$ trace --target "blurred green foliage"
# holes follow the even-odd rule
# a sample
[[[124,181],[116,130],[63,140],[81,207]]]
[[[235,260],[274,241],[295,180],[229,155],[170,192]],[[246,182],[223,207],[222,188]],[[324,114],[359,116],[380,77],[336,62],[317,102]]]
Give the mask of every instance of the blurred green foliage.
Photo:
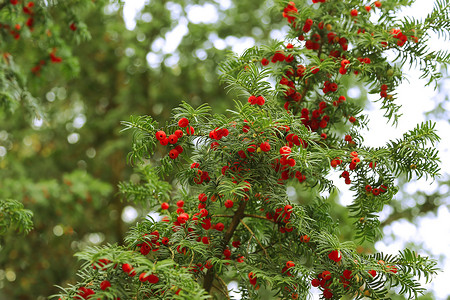
[[[73,254],[88,245],[120,242],[127,226],[120,217],[127,203],[121,202],[117,186],[120,180],[140,179],[126,163],[126,155],[129,150],[130,136],[121,133],[120,121],[129,119],[132,114],[149,114],[159,121],[169,118],[171,109],[184,99],[195,105],[207,101],[218,111],[223,111],[231,100],[218,81],[217,66],[231,48],[230,43],[218,48],[214,47],[212,36],[227,41],[227,37],[251,37],[255,40],[268,40],[272,30],[281,28],[283,23],[279,15],[267,13],[271,1],[231,1],[228,10],[215,1],[151,1],[137,14],[135,30],[126,30],[122,5],[106,1],[85,1],[72,5],[52,1],[44,18],[35,21],[33,33],[25,27],[26,16],[6,3],[0,10],[1,23],[22,24],[22,35],[17,41],[1,28],[0,54],[9,53],[8,58],[0,58],[0,80],[3,92],[0,113],[0,145],[5,153],[0,158],[0,196],[18,200],[34,213],[34,230],[26,236],[19,236],[15,233],[5,235],[1,241],[0,260],[0,299],[43,299],[57,291],[54,285],[64,285],[74,280],[77,263]],[[189,21],[188,14],[191,9],[206,4],[214,6],[219,15],[219,21],[214,23],[194,23]],[[180,24],[187,26],[188,31],[171,53],[165,53],[156,45],[169,42],[177,37],[169,34]],[[57,56],[63,58],[61,63],[48,62],[48,55],[54,47]],[[47,61],[37,73],[30,70],[42,60]],[[152,57],[161,63],[149,65],[148,60]],[[71,23],[77,24],[77,31],[68,30]],[[45,3],[36,0],[36,8]]]
[[[73,254],[89,245],[120,242],[127,227],[121,218],[126,203],[121,201],[117,186],[121,180],[141,180],[126,163],[126,155],[131,144],[129,134],[120,134],[120,120],[128,120],[130,115],[147,114],[162,122],[169,118],[171,109],[184,100],[195,106],[207,101],[217,112],[223,112],[232,100],[232,95],[227,95],[218,80],[218,63],[223,61],[232,43],[241,44],[247,36],[257,42],[271,40],[271,32],[282,29],[284,23],[277,11],[271,13],[272,1],[229,0],[230,6],[222,6],[227,1],[199,0],[149,1],[136,16],[136,27],[132,30],[126,30],[122,6],[114,1],[72,1],[75,5],[51,0],[45,16],[35,21],[33,33],[25,28],[26,16],[15,18],[7,0],[0,1],[0,23],[22,24],[21,39],[15,40],[4,28],[0,29],[0,199],[12,198],[19,201],[34,214],[34,229],[27,236],[19,236],[14,232],[9,232],[0,239],[0,299],[43,299],[57,290],[54,285],[64,285],[74,281],[77,264]],[[189,11],[204,4],[212,5],[217,10],[219,18],[214,23],[190,22]],[[48,54],[54,46],[63,60],[60,64],[46,63],[37,74],[30,70],[42,60],[48,60]],[[169,33],[186,25],[188,30],[174,50],[165,52],[160,48],[180,37]],[[342,235],[352,234],[343,209],[334,213],[340,221]],[[310,191],[298,191],[299,199],[308,197]],[[78,25],[75,32],[68,29],[71,23]],[[367,100],[364,93],[358,101]],[[37,7],[45,2],[36,1]]]

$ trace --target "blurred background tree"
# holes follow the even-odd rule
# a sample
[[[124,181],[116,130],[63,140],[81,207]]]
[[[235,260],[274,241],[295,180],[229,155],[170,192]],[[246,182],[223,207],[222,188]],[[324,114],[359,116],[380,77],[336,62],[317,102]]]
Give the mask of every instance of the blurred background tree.
[[[122,201],[116,185],[122,180],[140,181],[140,177],[125,163],[130,144],[130,135],[121,133],[120,120],[128,120],[130,115],[149,114],[162,123],[168,118],[171,110],[183,99],[195,106],[207,101],[218,112],[222,112],[232,100],[218,81],[218,63],[224,60],[228,49],[237,51],[253,44],[270,40],[285,24],[278,12],[271,12],[272,1],[231,0],[227,1],[201,0],[148,1],[136,15],[136,23],[125,25],[123,1],[34,1],[33,14],[23,12],[31,1],[20,1],[14,6],[10,0],[0,0],[0,94],[0,199],[18,199],[34,213],[34,230],[24,237],[9,231],[0,242],[0,299],[44,299],[57,291],[53,284],[64,285],[74,280],[77,262],[72,255],[88,245],[106,243],[121,243],[123,234],[134,219],[149,213],[140,209],[138,205]],[[389,218],[414,220],[418,213],[410,215],[395,202]],[[344,209],[335,213],[341,221],[343,235],[351,235]],[[430,206],[421,205],[418,212],[436,211],[438,205]],[[309,197],[312,191],[297,191],[296,197]],[[363,94],[354,98],[359,101],[367,101],[367,95]],[[34,16],[33,26],[27,26],[29,18]],[[201,19],[194,12],[203,9]],[[11,29],[20,24],[21,30]]]
[[[132,30],[126,30],[122,4],[106,1],[83,1],[86,7],[82,9],[69,3],[35,1],[36,17],[40,9],[46,10],[41,19],[36,18],[33,32],[26,25],[29,16],[21,11],[29,2],[21,1],[15,6],[8,0],[0,3],[2,69],[4,78],[3,87],[10,87],[1,103],[0,118],[0,198],[13,198],[19,200],[34,213],[34,231],[21,237],[12,232],[2,237],[0,255],[0,299],[43,299],[57,291],[53,284],[64,285],[74,279],[77,267],[73,254],[88,245],[104,243],[121,243],[122,237],[128,226],[122,217],[127,205],[117,192],[117,183],[126,179],[139,180],[139,176],[126,164],[126,155],[129,150],[130,136],[121,133],[120,121],[129,119],[129,115],[147,113],[162,121],[168,118],[172,108],[182,100],[197,104],[208,102],[220,112],[231,100],[217,80],[217,64],[223,60],[233,41],[246,36],[268,41],[271,30],[282,27],[281,17],[266,13],[271,4],[264,1],[231,1],[228,7],[213,1],[154,1],[146,4],[136,18],[136,27]],[[208,5],[220,14],[220,22],[192,22],[189,13],[199,5]],[[171,38],[181,40],[172,53],[165,53],[161,45],[170,43]],[[4,27],[13,28],[16,23],[21,25],[21,36],[17,39]],[[210,36],[221,38],[223,44],[215,47]],[[52,61],[49,52],[61,58],[61,62]],[[180,29],[189,31],[181,39],[179,35]]]

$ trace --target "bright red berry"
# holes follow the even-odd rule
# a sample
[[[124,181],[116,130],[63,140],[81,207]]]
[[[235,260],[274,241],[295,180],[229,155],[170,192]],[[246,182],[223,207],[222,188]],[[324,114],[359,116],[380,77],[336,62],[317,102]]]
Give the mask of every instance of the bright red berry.
[[[178,136],[175,134],[173,134],[168,137],[170,145],[171,144],[176,144],[178,141]]]
[[[286,266],[288,269],[294,267],[295,267],[295,263],[292,261],[288,261],[287,263],[286,261]]]
[[[169,208],[169,204],[167,202],[163,202],[161,205],[161,209],[163,210],[167,210]]]
[[[328,256],[329,258],[330,259],[336,262],[339,262],[342,258],[342,256],[339,250],[334,250],[330,252]]]
[[[189,125],[189,121],[188,119],[183,117],[184,118],[181,118],[178,122],[178,126],[182,128],[187,127]]]
[[[261,143],[260,147],[263,152],[267,152],[270,151],[271,147],[269,143],[270,142],[264,142],[262,143]]]
[[[223,231],[224,229],[224,224],[220,222],[218,223],[214,226],[215,229],[219,231]]]
[[[163,131],[159,131],[157,132],[156,133],[156,139],[160,141],[166,138],[166,133]]]
[[[232,208],[234,204],[235,203],[231,200],[229,199],[225,201],[224,204],[226,208]]]
[[[169,155],[171,159],[176,159],[178,157],[179,153],[176,149],[173,149],[169,151]]]
[[[354,9],[353,10],[352,9],[350,13],[352,17],[356,17],[358,14],[358,10]]]

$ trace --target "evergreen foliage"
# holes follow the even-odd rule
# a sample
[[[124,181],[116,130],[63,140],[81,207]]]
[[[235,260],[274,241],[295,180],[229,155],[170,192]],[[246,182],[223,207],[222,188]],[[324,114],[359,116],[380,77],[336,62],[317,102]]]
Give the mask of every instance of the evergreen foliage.
[[[418,282],[423,276],[428,282],[437,272],[435,261],[405,249],[395,256],[379,253],[372,255],[359,254],[355,248],[363,241],[373,242],[379,235],[378,213],[397,193],[396,178],[400,175],[435,178],[439,173],[439,159],[434,147],[438,139],[432,122],[420,124],[399,139],[379,148],[365,147],[361,130],[367,127],[367,118],[362,114],[363,108],[346,98],[341,79],[350,75],[366,84],[371,93],[379,93],[387,118],[395,123],[399,116],[394,94],[395,89],[404,78],[401,68],[410,58],[426,62],[422,74],[434,82],[439,76],[436,72],[438,63],[448,63],[448,55],[432,53],[421,47],[431,32],[444,30],[430,25],[434,22],[445,25],[438,15],[448,15],[448,4],[440,1],[431,15],[422,23],[410,20],[396,20],[395,11],[412,2],[387,0],[363,7],[359,1],[321,1],[316,5],[281,1],[280,8],[291,27],[287,40],[268,47],[253,47],[238,57],[234,55],[221,65],[221,79],[236,96],[235,107],[223,115],[212,115],[209,106],[201,105],[196,109],[184,102],[174,110],[172,120],[161,127],[150,116],[134,117],[123,125],[133,132],[133,142],[129,162],[143,164],[143,184],[124,183],[119,186],[127,199],[141,202],[165,215],[160,222],[148,217],[129,230],[124,245],[89,248],[77,255],[83,263],[78,284],[63,289],[57,297],[63,299],[101,297],[108,299],[202,299],[210,297],[229,297],[225,280],[228,276],[239,279],[240,291],[245,299],[258,299],[260,286],[271,291],[280,299],[307,299],[312,288],[319,288],[323,299],[339,299],[345,295],[355,298],[389,299],[389,290],[398,286],[401,294],[413,299],[425,291]],[[355,240],[343,241],[339,238],[339,224],[330,215],[331,206],[320,193],[336,189],[328,174],[338,171],[353,193],[353,202],[348,208],[355,225]],[[292,201],[286,193],[289,185],[317,190],[317,198]],[[158,144],[170,148],[155,167],[147,160],[155,155]],[[172,194],[160,180],[174,174]],[[387,59],[386,53],[391,50],[398,54],[399,67]],[[373,14],[379,18],[371,22]]]
[[[20,232],[28,233],[33,227],[32,218],[33,214],[30,210],[24,209],[23,204],[15,200],[9,199],[2,199],[0,202],[0,234],[4,234],[10,228],[16,229]]]

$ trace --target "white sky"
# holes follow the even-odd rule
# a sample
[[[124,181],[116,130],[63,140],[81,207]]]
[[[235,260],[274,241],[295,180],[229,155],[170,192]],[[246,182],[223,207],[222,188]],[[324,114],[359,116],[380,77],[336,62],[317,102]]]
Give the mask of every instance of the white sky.
[[[439,208],[437,217],[431,216],[419,218],[417,226],[405,221],[395,222],[385,229],[386,238],[376,244],[377,249],[386,253],[396,254],[399,250],[404,248],[405,243],[412,241],[419,244],[423,242],[425,248],[431,251],[437,259],[440,255],[446,256],[445,261],[440,267],[443,271],[427,288],[434,289],[437,300],[445,300],[450,294],[448,286],[448,278],[450,278],[450,258],[448,254],[450,250],[450,224],[449,197],[445,202],[447,206],[443,205]],[[432,86],[425,87],[426,81],[417,79],[421,76],[419,70],[409,70],[407,74],[410,82],[403,83],[397,90],[402,115],[397,129],[387,125],[378,104],[373,103],[366,112],[370,119],[370,133],[371,139],[366,139],[366,145],[373,146],[380,146],[385,144],[388,140],[400,138],[404,132],[414,128],[417,124],[425,120],[423,113],[435,107],[434,98],[439,96]],[[178,19],[179,23],[173,31],[167,33],[165,37],[151,42],[153,52],[173,53],[183,38],[188,32],[187,27],[188,21],[194,23],[213,23],[219,21],[216,8],[212,4],[198,5],[191,5],[188,9],[187,18],[180,17],[181,7],[177,4],[168,1],[173,19]],[[443,173],[450,169],[450,157],[449,153],[450,139],[450,124],[446,121],[438,121],[436,127],[442,139],[439,147]],[[227,45],[231,46],[233,51],[239,53],[254,45],[255,41],[250,37],[239,38],[229,37],[223,40],[212,34],[210,38],[213,46],[219,49],[224,49]],[[411,16],[418,19],[422,19],[432,10],[434,1],[426,0],[417,0],[412,7],[404,10],[398,17]],[[127,0],[124,9],[125,22],[128,29],[133,30],[135,26],[134,18],[148,0]],[[408,192],[413,192],[417,189],[427,191],[436,189],[437,185],[421,179],[408,186]],[[158,67],[162,60],[161,54],[156,53],[148,53],[147,59],[151,67]],[[343,205],[351,202],[351,196],[345,185],[339,185],[339,189],[344,192],[342,196]],[[435,40],[428,46],[443,49],[450,48],[449,41]],[[220,9],[228,9],[231,4],[231,0],[214,0],[220,4]],[[285,32],[275,30],[270,37],[274,39],[283,39]],[[173,66],[179,61],[176,53],[168,63]],[[450,79],[444,83],[446,93],[450,95]],[[197,56],[201,59],[205,59],[204,53],[198,51]],[[449,194],[448,188],[441,187],[441,192]],[[388,236],[392,233],[396,235],[395,241]],[[377,96],[370,96],[371,100],[377,100]],[[450,106],[447,102],[446,107],[450,112]],[[335,183],[342,182],[335,179]],[[149,20],[152,16],[147,16]],[[232,287],[236,287],[234,282]]]

